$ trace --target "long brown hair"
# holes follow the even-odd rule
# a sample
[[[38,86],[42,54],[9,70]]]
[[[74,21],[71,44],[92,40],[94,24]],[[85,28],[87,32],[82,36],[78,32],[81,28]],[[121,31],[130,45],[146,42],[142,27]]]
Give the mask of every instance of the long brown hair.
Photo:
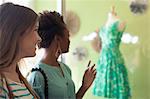
[[[24,34],[28,30],[32,28],[35,25],[38,18],[38,16],[32,9],[22,6],[11,3],[5,3],[1,5],[0,6],[0,69],[4,67],[6,67],[10,66],[16,57],[18,53],[19,49],[19,40],[20,36]],[[27,82],[22,75],[18,69],[18,74],[20,77],[20,81],[21,79],[34,97],[38,98],[38,97]]]
[[[10,3],[5,3],[1,5],[0,6],[0,68],[9,66],[14,60],[16,57],[19,47],[19,39],[21,35],[22,35],[29,29],[33,26],[34,26],[38,17],[36,13],[32,10],[28,8],[23,6],[17,5]]]

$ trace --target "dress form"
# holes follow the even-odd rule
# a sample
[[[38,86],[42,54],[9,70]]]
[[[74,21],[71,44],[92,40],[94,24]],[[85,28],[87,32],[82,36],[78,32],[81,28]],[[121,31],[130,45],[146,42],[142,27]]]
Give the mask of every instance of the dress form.
[[[106,27],[110,27],[108,26],[110,25],[117,21],[120,21],[119,24],[118,26],[118,30],[121,31],[125,28],[126,24],[126,22],[125,21],[121,21],[120,20],[119,17],[118,18],[116,11],[115,13],[115,9],[116,8],[112,7],[110,12],[108,14],[108,18],[105,25]]]
[[[97,70],[97,74],[93,85],[93,93],[95,96],[99,96],[112,99],[131,99],[130,87],[128,79],[128,74],[123,57],[119,48],[121,42],[121,38],[123,33],[125,29],[124,26],[125,26],[124,22],[120,21],[113,9],[108,15],[108,19],[105,24],[101,29],[98,36],[101,38],[102,43],[102,47],[98,60],[96,70]]]

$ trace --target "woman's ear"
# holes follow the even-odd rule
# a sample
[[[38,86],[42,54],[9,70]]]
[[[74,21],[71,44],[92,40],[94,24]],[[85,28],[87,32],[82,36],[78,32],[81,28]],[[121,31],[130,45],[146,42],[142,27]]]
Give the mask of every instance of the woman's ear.
[[[59,41],[59,37],[56,35],[54,38],[55,41]]]
[[[55,42],[60,43],[61,41],[61,40],[60,36],[55,36],[55,39],[54,37]]]

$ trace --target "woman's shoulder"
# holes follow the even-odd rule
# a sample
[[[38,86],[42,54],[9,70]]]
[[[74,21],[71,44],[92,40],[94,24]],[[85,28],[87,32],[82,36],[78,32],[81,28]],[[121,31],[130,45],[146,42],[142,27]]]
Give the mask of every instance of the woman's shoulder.
[[[29,83],[35,83],[35,81],[39,82],[37,81],[43,81],[44,79],[42,74],[40,70],[38,69],[40,68],[32,68],[32,69],[29,73],[27,77],[26,77]]]
[[[66,67],[64,68],[70,69],[68,65],[62,62],[59,62],[61,66]]]
[[[69,72],[71,75],[71,68],[70,70],[69,66],[62,62],[59,62],[62,68],[63,68]]]

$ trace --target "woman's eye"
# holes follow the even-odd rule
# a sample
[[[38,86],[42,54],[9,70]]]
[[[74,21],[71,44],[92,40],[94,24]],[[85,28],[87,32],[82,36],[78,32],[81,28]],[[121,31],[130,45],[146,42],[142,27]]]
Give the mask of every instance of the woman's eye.
[[[39,30],[37,29],[33,30],[37,32]]]

